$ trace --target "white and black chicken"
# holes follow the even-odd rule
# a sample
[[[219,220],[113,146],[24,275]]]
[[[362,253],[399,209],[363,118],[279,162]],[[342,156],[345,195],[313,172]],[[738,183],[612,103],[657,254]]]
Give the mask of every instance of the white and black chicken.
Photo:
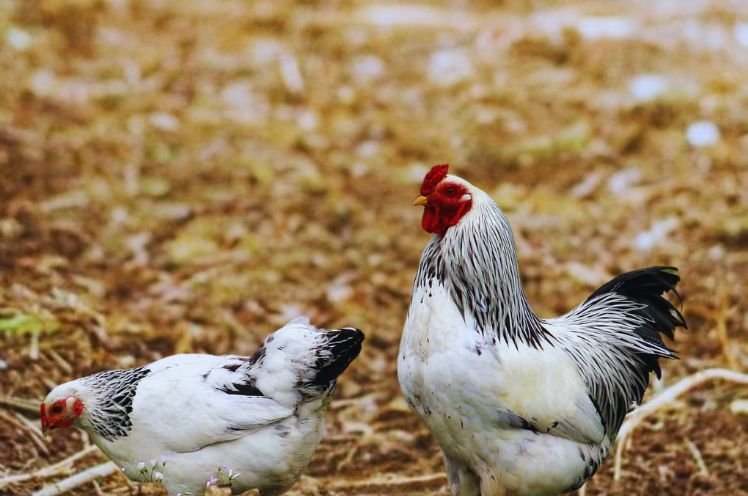
[[[402,336],[398,360],[398,375],[403,393],[412,409],[422,418],[442,448],[451,492],[458,496],[557,495],[578,488],[593,475],[607,455],[626,414],[642,400],[650,371],[660,375],[659,358],[676,358],[673,352],[663,343],[660,332],[672,339],[675,327],[686,327],[683,317],[661,294],[674,289],[680,277],[674,267],[652,267],[625,273],[606,283],[571,312],[554,319],[541,319],[533,313],[523,291],[510,223],[495,202],[484,192],[461,178],[447,174],[447,165],[439,165],[427,173],[415,204],[424,206],[422,229],[434,234],[422,255]]]
[[[102,372],[54,387],[41,406],[42,429],[46,430],[74,425],[87,431],[95,443],[133,480],[161,481],[171,494],[202,495],[208,482],[231,482],[232,491],[239,493],[255,487],[265,496],[281,494],[292,486],[308,463],[323,434],[325,411],[336,385],[336,379],[359,353],[364,337],[363,332],[353,328],[326,331],[318,330],[304,318],[297,318],[267,337],[263,345],[252,357],[193,354],[175,355],[138,368]]]

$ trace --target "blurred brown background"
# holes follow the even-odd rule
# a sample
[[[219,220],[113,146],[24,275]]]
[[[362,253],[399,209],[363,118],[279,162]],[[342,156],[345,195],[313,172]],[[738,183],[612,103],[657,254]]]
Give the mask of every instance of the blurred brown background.
[[[305,312],[320,326],[357,325],[367,333],[366,349],[343,378],[328,417],[328,434],[293,495],[447,494],[438,447],[401,400],[396,378],[396,351],[418,259],[428,237],[419,227],[420,210],[410,207],[423,175],[433,163],[451,162],[453,170],[488,191],[506,211],[514,226],[524,283],[535,310],[546,317],[567,311],[615,273],[651,264],[678,265],[688,329],[677,337],[681,361],[666,363],[662,388],[695,371],[715,366],[748,369],[746,279],[748,268],[748,10],[741,0],[428,2],[176,0],[2,0],[0,9],[0,494],[28,494],[45,483],[39,478],[3,486],[2,477],[31,473],[80,451],[87,443],[80,431],[56,432],[47,442],[39,439],[37,404],[52,385],[106,368],[130,367],[177,352],[251,353],[264,336],[294,316]],[[748,495],[747,388],[715,381],[693,391],[640,426],[623,452],[621,481],[612,482],[612,459],[588,485],[587,495]],[[74,494],[135,494],[136,489],[117,473]],[[48,481],[105,461],[93,452]]]

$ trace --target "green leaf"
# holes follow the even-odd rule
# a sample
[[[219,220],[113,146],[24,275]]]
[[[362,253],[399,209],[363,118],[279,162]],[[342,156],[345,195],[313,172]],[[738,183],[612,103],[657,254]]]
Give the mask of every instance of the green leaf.
[[[23,335],[24,334],[35,334],[45,330],[49,331],[58,329],[58,322],[52,319],[48,319],[36,314],[19,313],[7,316],[0,316],[0,332],[5,332],[11,334]]]

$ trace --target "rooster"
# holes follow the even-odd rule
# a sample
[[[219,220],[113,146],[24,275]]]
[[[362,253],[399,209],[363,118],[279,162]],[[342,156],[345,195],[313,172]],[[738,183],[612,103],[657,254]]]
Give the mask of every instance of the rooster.
[[[280,495],[293,485],[309,461],[323,434],[325,411],[335,388],[337,378],[360,352],[364,335],[359,329],[345,328],[323,332],[310,325],[306,318],[297,318],[267,337],[263,345],[252,357],[193,354],[175,355],[138,368],[102,372],[56,386],[40,406],[43,431],[74,425],[88,432],[95,443],[134,481],[161,481],[171,495],[181,494],[202,495],[210,482],[229,483],[236,494],[256,487],[265,496]]]
[[[680,312],[661,295],[674,289],[680,278],[674,267],[651,267],[624,273],[600,287],[579,306],[559,318],[541,319],[532,310],[523,291],[511,227],[501,209],[487,194],[463,179],[448,174],[448,165],[437,165],[425,177],[414,205],[423,206],[422,228],[433,235],[423,253],[415,278],[412,299],[403,331],[398,359],[398,381],[409,405],[425,423],[441,446],[451,493],[456,496],[557,495],[580,488],[605,459],[627,413],[641,402],[651,372],[661,375],[658,358],[677,358],[662,340],[661,333],[672,339],[676,327],[686,327]]]

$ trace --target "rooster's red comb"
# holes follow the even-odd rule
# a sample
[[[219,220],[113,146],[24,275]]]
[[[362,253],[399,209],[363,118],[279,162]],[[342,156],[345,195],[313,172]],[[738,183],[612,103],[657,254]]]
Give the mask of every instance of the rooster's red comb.
[[[437,184],[442,181],[448,172],[449,164],[440,164],[438,165],[434,165],[424,178],[421,186],[420,193],[425,196],[430,195],[435,189]]]

